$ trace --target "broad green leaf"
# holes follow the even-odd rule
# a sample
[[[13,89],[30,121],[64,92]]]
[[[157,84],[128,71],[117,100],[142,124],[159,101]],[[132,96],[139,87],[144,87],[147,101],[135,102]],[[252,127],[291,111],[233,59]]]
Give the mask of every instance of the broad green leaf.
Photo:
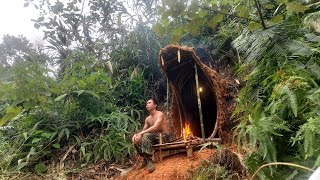
[[[55,101],[59,101],[67,96],[67,94],[63,94],[61,95],[56,98],[55,97]]]
[[[307,57],[311,55],[311,53],[312,53],[310,48],[306,47],[302,44],[299,42],[293,42],[295,43],[291,43],[289,46],[289,51],[294,55],[298,55]]]
[[[287,3],[288,0],[275,0],[277,4]]]
[[[290,12],[304,12],[307,8],[308,7],[304,7],[301,3],[295,2],[290,2],[292,3],[288,3],[287,6],[287,10]]]
[[[215,19],[210,19],[212,20],[209,20],[207,24],[208,24],[209,27],[214,28],[217,26],[217,21],[216,23]]]
[[[41,163],[40,163],[36,165],[34,169],[37,174],[41,174],[46,172],[48,168],[47,167],[45,164]]]
[[[222,14],[218,14],[212,19],[215,19],[216,22],[221,22],[223,19],[224,15]]]
[[[83,80],[80,80],[77,82],[79,86],[79,88],[85,88],[86,84]],[[109,62],[109,61],[108,60],[108,62]]]
[[[236,9],[236,10],[238,14],[238,16],[243,17],[248,17],[248,14],[247,9],[245,5],[239,5]]]
[[[70,134],[70,132],[68,128],[65,128],[65,133],[68,141]]]
[[[224,14],[228,14],[229,12],[229,10],[227,9],[221,9],[220,12]]]
[[[42,139],[38,138],[34,138],[32,141],[32,144],[34,144],[40,141]]]
[[[27,132],[24,132],[23,135],[26,141],[28,139],[27,134]]]
[[[83,156],[87,155],[86,154],[86,151],[84,146],[81,146],[80,150],[81,150]]]
[[[313,42],[320,42],[320,36],[318,36],[314,34],[308,33],[310,34],[306,34],[305,37],[306,37],[308,41]]]
[[[27,162],[23,162],[19,163],[16,167],[17,170],[20,170],[21,169],[27,165]]]
[[[207,24],[208,24],[208,26],[212,28],[216,27],[217,23],[222,21],[224,16],[223,14],[218,14],[214,16],[213,19],[209,20]]]
[[[98,99],[100,99],[99,95],[95,93],[95,92],[90,90],[86,90],[85,93],[92,95]]]
[[[207,16],[208,12],[209,11],[204,10],[201,10],[198,12],[198,16],[202,18],[206,16]]]
[[[54,148],[59,149],[60,147],[60,143],[56,143],[52,145]]]
[[[46,138],[50,138],[52,134],[53,133],[49,133],[45,132],[46,133],[42,133],[41,136]]]
[[[281,15],[277,15],[275,16],[270,20],[271,22],[277,24],[275,23],[279,23],[283,21],[283,16]]]
[[[44,95],[48,97],[49,97],[53,94],[51,92],[47,91],[43,93],[45,94]]]
[[[252,21],[251,21],[248,26],[248,30],[250,30],[250,31],[258,29],[262,27],[263,26],[259,23]]]
[[[52,140],[57,134],[56,130],[55,132],[52,133],[50,137],[50,141],[52,141]]]
[[[15,107],[11,106],[9,106],[8,108],[7,106],[6,113],[0,120],[0,127],[7,123],[9,120],[13,120],[17,115],[19,115],[22,109],[22,106]]]
[[[78,96],[82,94],[82,93],[86,91],[84,90],[79,90],[77,91],[73,91],[75,92],[79,95]]]

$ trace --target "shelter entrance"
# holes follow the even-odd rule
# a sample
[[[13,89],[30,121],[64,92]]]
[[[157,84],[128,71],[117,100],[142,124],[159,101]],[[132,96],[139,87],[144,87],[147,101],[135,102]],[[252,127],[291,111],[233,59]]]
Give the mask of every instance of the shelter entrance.
[[[201,127],[198,100],[196,83],[195,76],[195,66],[196,62],[194,61],[193,56],[189,52],[185,52],[178,55],[176,51],[171,53],[167,53],[163,55],[162,59],[166,75],[168,79],[172,89],[174,92],[178,107],[178,111],[172,112],[177,114],[173,116],[180,120],[180,126],[175,127],[176,131],[182,131],[186,124],[189,124],[193,135],[198,137],[202,137],[201,132]],[[206,138],[210,137],[214,130],[217,118],[217,102],[213,86],[209,79],[197,64],[197,69],[199,85],[198,87],[200,96],[202,113],[203,117],[203,124]]]

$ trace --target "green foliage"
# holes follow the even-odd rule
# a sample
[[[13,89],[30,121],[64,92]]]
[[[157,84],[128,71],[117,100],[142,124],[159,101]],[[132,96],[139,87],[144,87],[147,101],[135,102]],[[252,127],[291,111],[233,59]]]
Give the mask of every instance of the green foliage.
[[[200,167],[195,170],[192,174],[192,177],[189,179],[196,180],[204,180],[215,179],[220,180],[231,179],[236,175],[226,169],[226,167],[215,164],[210,163],[212,162],[203,161]]]
[[[28,171],[33,171],[39,174],[45,173],[50,166],[49,162],[67,161],[71,158],[69,154],[72,149],[72,157],[82,166],[102,160],[113,162],[122,162],[133,153],[133,148],[130,137],[139,127],[144,116],[143,112],[145,97],[153,93],[151,88],[147,91],[147,87],[152,87],[145,80],[158,81],[160,78],[160,72],[157,66],[157,56],[158,50],[162,45],[156,37],[150,27],[150,23],[155,19],[154,14],[157,3],[138,0],[132,1],[71,1],[65,2],[59,1],[52,3],[45,1],[26,1],[25,7],[31,5],[40,11],[40,17],[33,20],[35,27],[44,31],[45,39],[50,45],[45,48],[49,51],[44,53],[42,46],[36,47],[23,37],[17,37],[5,36],[0,46],[0,127],[0,144],[1,172],[9,170]],[[65,157],[60,154],[69,155]]]
[[[298,15],[290,15],[283,22],[271,28],[264,30],[258,30],[251,32],[244,30],[242,34],[234,41],[234,45],[245,58],[239,65],[237,74],[245,80],[245,85],[241,90],[239,95],[237,108],[234,113],[239,115],[239,124],[235,129],[239,145],[243,145],[248,153],[248,166],[254,170],[262,164],[266,162],[283,161],[304,161],[311,160],[316,166],[319,155],[318,141],[319,135],[315,130],[318,126],[319,118],[319,100],[318,91],[320,83],[318,75],[319,65],[319,41],[313,41],[319,36],[303,27],[302,20]],[[259,174],[262,178],[279,176],[271,171],[265,170]],[[260,153],[259,158],[254,158]],[[298,11],[294,5],[295,11]],[[278,169],[279,172],[283,171]]]
[[[211,53],[215,55],[220,50],[219,41],[225,31],[229,34],[223,37],[236,37],[233,42],[234,47],[239,51],[237,73],[244,82],[244,86],[239,94],[237,110],[233,113],[239,115],[239,124],[236,129],[239,145],[243,145],[249,155],[253,156],[256,151],[262,154],[260,163],[282,160],[299,157],[319,159],[318,144],[313,140],[319,136],[310,126],[317,127],[315,119],[319,113],[317,106],[312,100],[319,101],[318,97],[311,93],[319,88],[319,42],[317,34],[307,29],[315,30],[314,22],[317,21],[319,4],[305,1],[277,1],[273,2],[261,0],[255,1],[217,1],[162,1],[162,6],[158,12],[161,16],[161,21],[153,27],[159,37],[168,35],[173,43],[185,43],[186,37],[192,36],[200,39],[207,44],[217,46]],[[168,7],[174,6],[179,8],[173,9]],[[312,94],[313,100],[307,98]],[[312,125],[308,126],[311,121]]]
[[[35,172],[40,174],[46,172],[47,170],[47,166],[42,163],[38,164],[35,166]]]
[[[319,147],[319,121],[320,47],[318,34],[313,31],[317,28],[314,22],[319,18],[319,3],[314,1],[286,0],[209,0],[145,1],[141,0],[127,1],[72,1],[51,3],[43,0],[38,3],[26,0],[25,7],[31,5],[40,11],[40,18],[34,19],[35,27],[43,30],[51,52],[45,54],[42,48],[35,49],[23,36],[18,38],[6,36],[0,46],[0,134],[0,170],[4,171],[9,169],[34,171],[39,174],[46,172],[49,161],[59,161],[57,154],[64,154],[72,146],[72,156],[83,166],[103,159],[112,162],[116,161],[121,162],[133,152],[129,136],[137,129],[143,116],[144,98],[148,95],[154,95],[159,90],[154,86],[159,84],[160,75],[156,60],[159,48],[170,42],[193,46],[208,47],[215,59],[220,61],[227,54],[236,64],[236,71],[244,86],[240,91],[234,115],[238,117],[239,124],[234,130],[239,144],[244,147],[249,172],[253,173],[261,164],[278,160],[288,161],[309,162],[316,166],[320,164]],[[205,164],[196,171],[195,179],[218,178],[231,178],[232,174],[224,165]],[[261,178],[278,177],[273,168],[259,172]],[[233,48],[237,49],[237,54],[224,49],[229,40],[233,40]],[[296,177],[298,173],[283,173],[291,178]]]
[[[187,179],[198,179],[202,180],[209,179],[247,179],[245,170],[238,156],[233,152],[228,149],[225,149],[221,147],[218,147],[218,150],[214,153],[213,154],[208,161],[202,161],[202,164],[197,168],[193,171],[189,172],[187,175]]]
[[[10,84],[0,84],[6,88],[0,99],[4,102],[11,102],[10,105],[3,103],[4,116],[2,118],[4,124],[9,124],[14,127],[12,132],[15,138],[11,143],[9,139],[3,139],[4,143],[2,148],[8,148],[13,152],[9,156],[4,154],[0,158],[6,156],[8,160],[4,162],[4,170],[12,167],[18,170],[28,169],[34,167],[35,173],[43,173],[47,170],[46,165],[40,162],[57,158],[53,155],[59,151],[64,151],[65,147],[69,145],[76,144],[75,148],[79,159],[83,166],[91,162],[103,159],[109,161],[122,161],[124,157],[129,156],[133,151],[129,136],[138,129],[142,117],[142,113],[141,109],[135,109],[141,107],[143,101],[144,87],[145,83],[141,72],[136,70],[135,75],[129,76],[129,75],[114,79],[105,72],[104,67],[96,63],[94,57],[80,52],[76,52],[67,58],[65,68],[58,81],[46,75],[46,68],[40,68],[37,63],[28,64],[28,68],[17,66],[11,69],[12,78]],[[131,100],[124,104],[122,99],[116,99],[124,94]],[[125,88],[121,84],[125,84],[129,88]]]
[[[280,1],[272,2],[264,0],[228,0],[230,1],[222,0],[212,0],[202,1],[180,0],[175,2],[167,1],[162,1],[161,6],[158,11],[161,18],[159,22],[153,27],[158,36],[162,37],[165,35],[169,34],[172,43],[179,43],[180,40],[187,32],[196,37],[204,35],[205,28],[210,28],[213,32],[224,26],[228,20],[234,20],[238,22],[239,29],[246,28],[250,31],[261,29],[267,29],[282,22],[288,15],[302,13],[312,7],[307,5],[302,1],[298,0],[294,1]],[[262,16],[259,16],[261,11]],[[177,7],[175,8],[169,8],[171,7]]]

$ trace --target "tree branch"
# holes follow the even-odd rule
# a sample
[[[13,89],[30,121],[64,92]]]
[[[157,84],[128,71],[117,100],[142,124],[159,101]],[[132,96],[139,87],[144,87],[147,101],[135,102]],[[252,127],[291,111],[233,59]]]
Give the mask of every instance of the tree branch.
[[[263,29],[267,29],[266,25],[265,25],[263,17],[261,11],[260,4],[258,0],[254,0],[255,3],[260,17],[262,26],[263,26]]]

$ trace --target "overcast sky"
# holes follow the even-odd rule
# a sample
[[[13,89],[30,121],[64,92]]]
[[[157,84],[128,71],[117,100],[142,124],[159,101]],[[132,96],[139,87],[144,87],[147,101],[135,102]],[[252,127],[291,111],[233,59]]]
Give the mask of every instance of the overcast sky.
[[[25,2],[24,0],[0,0],[0,41],[2,41],[2,37],[6,34],[18,36],[16,35],[23,35],[28,38],[31,42],[40,41],[41,41],[42,37],[42,33],[41,31],[34,28],[33,24],[35,24],[30,20],[33,19],[37,19],[37,15],[38,13],[35,8],[31,7],[24,8],[23,6]]]

